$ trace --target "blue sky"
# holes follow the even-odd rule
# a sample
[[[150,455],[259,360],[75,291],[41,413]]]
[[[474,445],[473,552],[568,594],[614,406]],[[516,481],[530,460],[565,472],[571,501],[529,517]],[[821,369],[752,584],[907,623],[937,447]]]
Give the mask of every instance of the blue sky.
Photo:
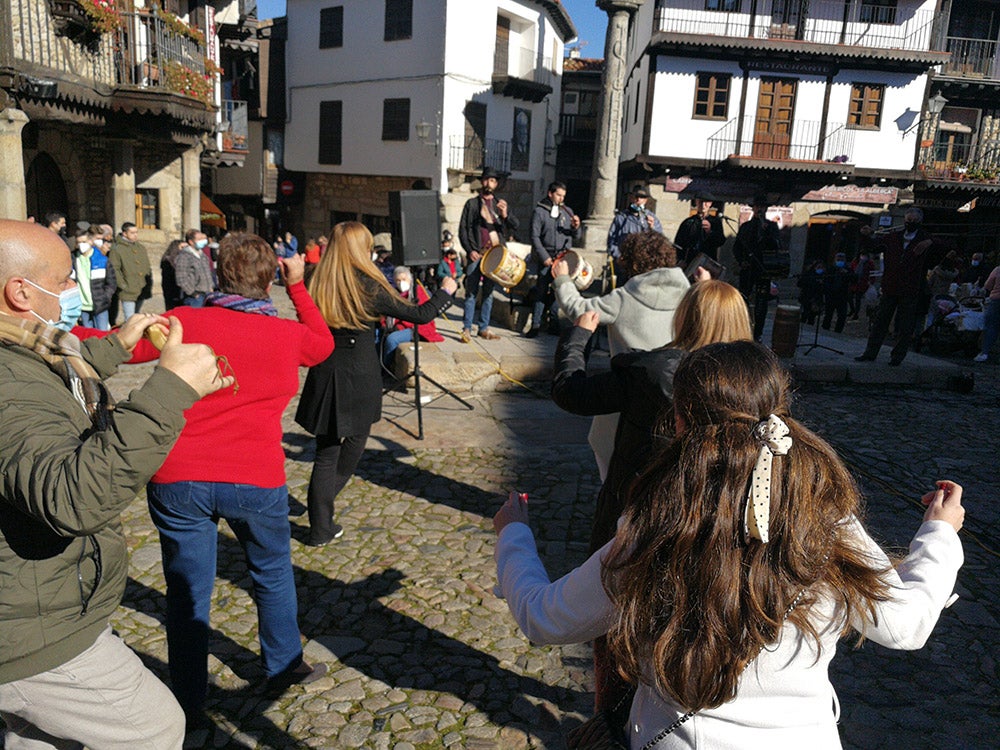
[[[603,56],[604,43],[607,20],[607,14],[596,7],[594,0],[562,0],[572,19],[578,31],[580,42],[587,42],[582,47],[581,53],[583,57],[598,58]],[[285,0],[258,0],[258,17],[264,19],[284,15],[286,6]],[[465,0],[470,3],[477,0]]]

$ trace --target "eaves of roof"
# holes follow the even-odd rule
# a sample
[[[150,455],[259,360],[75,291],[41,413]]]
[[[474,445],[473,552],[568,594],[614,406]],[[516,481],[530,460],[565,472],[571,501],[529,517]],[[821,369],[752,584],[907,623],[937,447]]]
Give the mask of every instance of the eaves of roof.
[[[554,24],[559,32],[563,42],[576,38],[578,33],[567,11],[559,0],[534,0],[548,12]]]

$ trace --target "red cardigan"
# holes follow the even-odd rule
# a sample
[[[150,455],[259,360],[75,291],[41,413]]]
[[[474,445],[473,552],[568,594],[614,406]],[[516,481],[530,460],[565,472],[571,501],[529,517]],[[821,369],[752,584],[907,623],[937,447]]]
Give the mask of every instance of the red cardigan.
[[[184,343],[207,343],[216,353],[226,357],[239,384],[238,393],[231,388],[218,391],[198,401],[185,412],[186,425],[168,457],[151,481],[158,483],[193,481],[249,484],[269,489],[285,484],[282,414],[299,387],[298,367],[322,363],[333,352],[334,342],[330,330],[302,282],[286,288],[301,322],[216,307],[195,308],[181,307],[163,314],[178,318],[183,325]],[[134,363],[156,359],[159,353],[143,338],[130,361]],[[92,334],[88,329],[73,329],[82,338]]]

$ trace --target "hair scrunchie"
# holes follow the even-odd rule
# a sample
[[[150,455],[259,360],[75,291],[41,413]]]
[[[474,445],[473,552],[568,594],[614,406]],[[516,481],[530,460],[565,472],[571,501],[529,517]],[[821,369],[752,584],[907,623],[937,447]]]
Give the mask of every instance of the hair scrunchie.
[[[769,537],[768,533],[771,492],[772,456],[787,454],[793,442],[787,423],[772,413],[767,419],[760,422],[754,427],[753,435],[762,445],[753,471],[744,511],[744,537],[747,542],[751,539],[757,539],[766,545]]]

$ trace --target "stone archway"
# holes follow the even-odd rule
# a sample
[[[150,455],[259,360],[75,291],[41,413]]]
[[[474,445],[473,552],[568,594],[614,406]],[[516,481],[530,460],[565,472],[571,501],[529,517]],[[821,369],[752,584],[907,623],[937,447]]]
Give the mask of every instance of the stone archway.
[[[46,213],[56,210],[68,216],[69,206],[65,183],[57,163],[47,152],[41,152],[35,156],[27,170],[25,180],[25,195],[28,216],[34,216],[38,222],[43,222]]]

